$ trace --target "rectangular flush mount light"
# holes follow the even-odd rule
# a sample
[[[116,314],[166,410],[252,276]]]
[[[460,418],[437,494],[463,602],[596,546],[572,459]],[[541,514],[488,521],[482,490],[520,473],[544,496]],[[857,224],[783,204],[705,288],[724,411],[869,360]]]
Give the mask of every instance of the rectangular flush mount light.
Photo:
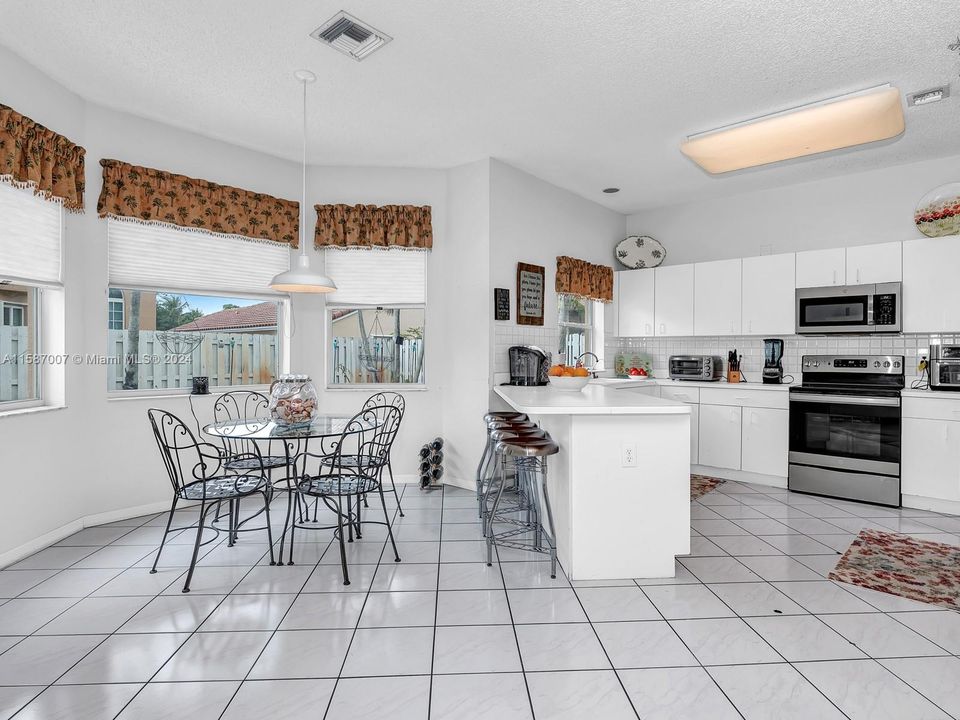
[[[682,152],[710,173],[717,174],[892,138],[904,131],[904,120],[899,89],[888,84],[881,86],[690,136],[679,146]]]

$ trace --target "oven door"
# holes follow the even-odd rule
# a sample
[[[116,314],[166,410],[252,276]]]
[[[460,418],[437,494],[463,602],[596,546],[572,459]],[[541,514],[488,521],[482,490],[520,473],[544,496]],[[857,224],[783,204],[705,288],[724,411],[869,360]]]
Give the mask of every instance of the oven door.
[[[847,471],[899,477],[901,453],[901,412],[899,396],[845,395],[812,391],[795,390],[790,393],[790,418],[789,457],[790,463]]]
[[[844,295],[818,296],[806,296],[801,292],[797,292],[796,329],[798,334],[811,334],[835,332],[839,333],[870,332],[873,328],[873,308],[872,295],[868,293]]]

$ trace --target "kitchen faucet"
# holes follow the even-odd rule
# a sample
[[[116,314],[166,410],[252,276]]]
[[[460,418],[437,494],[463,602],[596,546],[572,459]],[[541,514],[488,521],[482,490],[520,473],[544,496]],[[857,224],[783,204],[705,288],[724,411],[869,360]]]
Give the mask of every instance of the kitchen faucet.
[[[588,355],[592,356],[594,359],[594,368],[589,371],[592,378],[596,379],[598,376],[596,369],[596,367],[599,362],[599,356],[592,352],[588,351],[583,353],[576,358],[575,365],[578,367],[584,367],[583,358]]]

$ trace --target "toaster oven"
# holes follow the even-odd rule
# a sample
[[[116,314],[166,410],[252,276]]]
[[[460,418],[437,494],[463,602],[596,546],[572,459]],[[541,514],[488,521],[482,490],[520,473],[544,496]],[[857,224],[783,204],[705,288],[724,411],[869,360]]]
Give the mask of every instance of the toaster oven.
[[[719,381],[723,374],[723,362],[719,356],[699,355],[681,355],[669,357],[669,375],[671,380],[704,381]]]
[[[930,345],[929,383],[931,390],[941,390],[960,391],[960,345]]]

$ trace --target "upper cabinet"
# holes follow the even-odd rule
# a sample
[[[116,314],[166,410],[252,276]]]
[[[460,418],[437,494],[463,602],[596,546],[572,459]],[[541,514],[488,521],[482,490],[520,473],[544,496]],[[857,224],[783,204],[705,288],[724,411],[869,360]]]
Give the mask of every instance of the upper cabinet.
[[[776,335],[793,334],[795,330],[795,255],[791,253],[746,258],[742,259],[742,333],[749,335]]]
[[[621,272],[613,272],[613,297],[612,302],[604,304],[604,336],[620,337],[619,324],[619,279]]]
[[[891,282],[898,282],[902,280],[902,252],[903,242],[889,242],[885,243],[850,247],[846,249],[846,284],[850,285],[871,284]]]
[[[846,283],[846,254],[844,248],[796,252],[796,269],[795,284],[796,288],[842,285]]]
[[[618,273],[618,328],[620,337],[646,337],[653,336],[655,319],[654,313],[655,301],[655,272],[650,269],[622,271]]]
[[[957,301],[956,292],[957,269],[960,265],[960,244],[954,235],[949,237],[910,240],[903,243],[903,331],[912,333],[919,332],[955,332],[960,330],[960,305]]]
[[[702,336],[721,335],[737,335],[741,333],[741,259],[734,259],[695,264],[694,272],[695,282],[694,323],[694,335]]]
[[[663,266],[655,268],[655,319],[654,334],[658,336],[689,336],[694,334],[694,264]]]

